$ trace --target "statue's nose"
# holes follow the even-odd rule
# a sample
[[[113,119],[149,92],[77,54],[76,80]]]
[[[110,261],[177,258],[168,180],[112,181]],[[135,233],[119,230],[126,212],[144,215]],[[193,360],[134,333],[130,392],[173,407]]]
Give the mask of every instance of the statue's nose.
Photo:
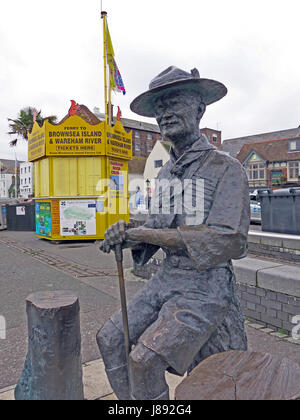
[[[162,117],[166,119],[167,119],[171,118],[173,114],[171,113],[169,109],[165,109],[162,114]]]

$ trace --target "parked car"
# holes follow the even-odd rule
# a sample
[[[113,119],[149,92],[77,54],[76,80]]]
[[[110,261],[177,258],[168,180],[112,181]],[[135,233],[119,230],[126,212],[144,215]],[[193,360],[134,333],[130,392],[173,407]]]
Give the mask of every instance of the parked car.
[[[259,200],[258,202],[258,197],[257,192],[253,192],[255,193],[250,193],[250,221],[256,223],[261,223],[261,206]]]

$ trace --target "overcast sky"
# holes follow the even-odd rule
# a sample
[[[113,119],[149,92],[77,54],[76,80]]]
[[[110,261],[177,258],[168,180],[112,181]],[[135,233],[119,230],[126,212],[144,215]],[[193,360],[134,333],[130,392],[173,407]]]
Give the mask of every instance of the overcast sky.
[[[297,127],[300,123],[300,56],[299,52],[300,30],[299,18],[300,6],[299,0],[153,0],[103,0],[103,9],[108,12],[108,22],[117,62],[127,91],[127,95],[113,94],[113,103],[120,106],[124,117],[141,119],[130,111],[129,104],[139,94],[147,90],[151,79],[170,65],[174,65],[188,71],[197,66],[202,77],[215,79],[225,84],[229,90],[227,96],[219,102],[208,107],[200,126],[221,129],[223,139]],[[27,159],[27,145],[21,141],[16,149],[9,148],[8,124],[7,117],[15,118],[22,107],[31,106],[42,110],[43,115],[57,115],[59,120],[65,116],[73,99],[93,110],[95,106],[104,110],[102,24],[100,17],[101,0],[53,0],[49,1],[31,0],[1,1],[0,55],[0,158],[14,158],[15,149],[19,159]]]

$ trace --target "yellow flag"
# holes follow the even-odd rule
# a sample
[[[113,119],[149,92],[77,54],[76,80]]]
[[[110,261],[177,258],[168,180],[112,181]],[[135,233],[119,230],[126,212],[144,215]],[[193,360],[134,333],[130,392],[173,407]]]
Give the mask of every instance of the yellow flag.
[[[108,27],[108,25],[107,25],[106,29],[106,33],[107,49],[107,55],[112,55],[110,56],[114,57],[114,50],[113,48],[111,39]]]
[[[115,56],[113,47],[108,27],[108,25],[106,25],[106,33],[107,55],[107,61],[109,68],[109,72],[111,84],[111,88],[115,91],[120,92],[122,92],[125,96],[126,92],[122,78],[114,57]]]
[[[109,72],[111,84],[112,89],[114,90],[116,87],[116,85],[114,75],[115,71],[114,64],[114,51],[111,39],[109,30],[107,24],[106,28],[106,32],[107,52],[107,60],[110,71]]]

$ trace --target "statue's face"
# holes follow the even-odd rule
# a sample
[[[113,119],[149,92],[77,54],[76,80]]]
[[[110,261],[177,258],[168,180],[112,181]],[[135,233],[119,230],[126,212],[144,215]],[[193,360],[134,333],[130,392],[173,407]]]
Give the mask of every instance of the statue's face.
[[[199,129],[200,116],[199,105],[200,107],[199,99],[187,92],[174,92],[158,98],[155,104],[155,116],[161,131],[161,134],[172,141],[192,133]]]

